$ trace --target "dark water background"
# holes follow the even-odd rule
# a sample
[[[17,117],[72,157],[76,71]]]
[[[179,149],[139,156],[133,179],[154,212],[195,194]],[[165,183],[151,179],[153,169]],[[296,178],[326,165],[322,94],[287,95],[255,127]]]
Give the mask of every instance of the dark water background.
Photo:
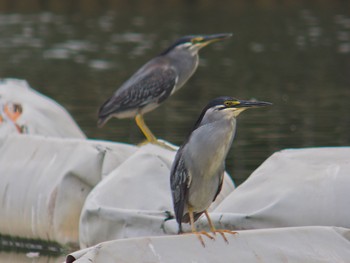
[[[137,143],[144,139],[133,120],[111,120],[102,130],[96,127],[97,109],[138,67],[157,54],[178,37],[188,34],[234,32],[234,37],[227,41],[210,45],[200,52],[200,65],[196,73],[184,87],[157,109],[144,117],[155,135],[176,144],[181,144],[205,104],[214,97],[228,95],[243,99],[253,98],[273,102],[273,107],[245,111],[239,118],[236,138],[227,160],[227,169],[237,184],[241,183],[267,158],[276,151],[289,148],[350,145],[350,3],[346,1],[134,1],[53,1],[36,0],[22,1],[0,0],[0,78],[14,77],[27,80],[32,87],[55,100],[66,108],[89,138],[108,140],[129,143]]]

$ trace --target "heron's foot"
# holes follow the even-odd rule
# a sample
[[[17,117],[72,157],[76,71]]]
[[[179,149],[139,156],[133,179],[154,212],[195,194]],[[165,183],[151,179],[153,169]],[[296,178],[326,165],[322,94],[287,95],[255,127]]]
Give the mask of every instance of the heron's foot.
[[[149,140],[145,140],[137,144],[137,146],[143,146],[151,142],[147,141]]]
[[[215,240],[215,238],[207,232],[205,231],[202,231],[198,232],[194,232],[192,233],[196,234],[203,247],[205,247],[205,244],[203,239],[202,236],[203,235],[207,237],[212,240]]]
[[[160,146],[161,147],[168,150],[175,151],[177,150],[177,148],[169,144],[164,141],[156,139],[154,140],[146,140],[138,144],[138,146],[142,146],[147,144],[149,143]]]
[[[231,234],[235,235],[233,234],[237,234],[239,233],[234,231],[223,229],[216,229],[212,231],[212,232],[215,236],[217,232],[218,233],[222,236],[224,240],[227,244],[229,243],[227,237],[226,239],[225,233]]]
[[[147,143],[150,143],[161,146],[161,147],[172,151],[176,151],[177,149],[164,141],[160,140],[159,141],[147,126],[144,121],[142,114],[138,114],[135,116],[135,120],[138,126],[146,138],[146,142],[141,143],[141,145],[143,145]]]
[[[195,234],[199,240],[202,246],[205,247],[205,245],[202,235],[203,235],[207,237],[212,240],[215,240],[215,238],[207,232],[205,231],[201,231],[197,232],[196,230],[196,232],[180,233],[184,235],[189,234]]]

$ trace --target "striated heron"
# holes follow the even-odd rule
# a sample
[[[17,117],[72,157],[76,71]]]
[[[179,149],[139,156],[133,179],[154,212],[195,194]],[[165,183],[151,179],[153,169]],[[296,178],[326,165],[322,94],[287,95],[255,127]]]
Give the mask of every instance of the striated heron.
[[[232,34],[214,34],[212,35],[200,35],[186,36],[179,39],[157,56],[144,65],[125,82],[121,86],[99,109],[98,118],[98,126],[101,127],[112,117],[120,118],[135,118],[137,124],[145,136],[148,142],[161,144],[146,125],[143,118],[144,114],[151,111],[157,107],[165,100],[176,91],[181,88],[197,69],[199,59],[198,54],[199,50],[210,43],[226,39],[232,36]]]
[[[229,230],[216,230],[209,216],[207,209],[220,193],[224,177],[225,163],[225,159],[230,148],[236,131],[236,119],[239,114],[246,109],[251,108],[272,105],[267,102],[239,100],[231,97],[220,97],[211,101],[203,110],[192,131],[177,153],[171,169],[171,176],[170,180],[173,200],[174,209],[179,228],[179,233],[182,233],[182,223],[190,223],[192,232],[196,234],[204,247],[204,242],[201,233],[212,239],[214,238],[205,231],[197,232],[194,223],[204,212],[212,233],[220,233],[226,242],[225,232],[233,234],[237,233]]]

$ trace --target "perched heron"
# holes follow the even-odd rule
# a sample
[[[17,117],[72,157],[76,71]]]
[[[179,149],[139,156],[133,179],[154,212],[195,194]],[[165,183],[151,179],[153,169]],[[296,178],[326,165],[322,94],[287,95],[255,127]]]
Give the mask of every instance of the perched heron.
[[[135,118],[137,124],[149,142],[154,143],[158,143],[157,139],[146,125],[143,118],[144,114],[151,111],[160,105],[166,99],[176,91],[182,87],[193,74],[197,68],[199,59],[198,55],[198,51],[205,46],[211,43],[229,38],[233,34],[216,34],[212,35],[202,35],[186,36],[179,39],[160,54],[145,64],[135,73],[100,107],[98,117],[98,126],[101,127],[112,117],[121,118]]]
[[[182,233],[182,223],[190,223],[192,232],[196,234],[204,247],[204,242],[201,235],[202,233],[212,239],[214,238],[205,231],[197,232],[193,223],[204,213],[208,221],[211,232],[221,234],[226,242],[225,232],[233,234],[237,233],[229,230],[216,230],[209,216],[207,209],[220,193],[223,181],[225,165],[225,159],[230,148],[236,131],[236,119],[239,114],[246,109],[270,105],[272,104],[267,102],[239,100],[231,97],[220,97],[211,101],[203,110],[192,131],[177,153],[171,169],[171,176],[170,180],[175,214],[179,229],[179,233]]]

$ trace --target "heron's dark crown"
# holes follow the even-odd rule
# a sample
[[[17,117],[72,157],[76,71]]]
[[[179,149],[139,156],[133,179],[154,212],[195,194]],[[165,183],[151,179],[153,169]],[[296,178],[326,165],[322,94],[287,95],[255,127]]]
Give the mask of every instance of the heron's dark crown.
[[[202,120],[208,109],[212,108],[216,106],[222,105],[226,105],[224,103],[228,101],[238,101],[238,99],[228,96],[220,96],[222,97],[218,97],[210,101],[203,109],[197,121],[194,126],[193,130],[195,130],[199,126],[202,121]]]
[[[203,37],[200,35],[187,35],[189,36],[184,36],[178,39],[172,44],[161,53],[160,55],[164,55],[168,53],[176,47],[182,44],[187,43],[191,43],[192,39],[200,37]]]
[[[233,35],[230,33],[218,33],[220,34],[202,35],[190,35],[182,37],[178,39],[171,45],[160,54],[161,55],[165,55],[172,50],[177,47],[184,44],[191,44],[189,45],[184,45],[188,47],[195,46],[199,46],[198,51],[201,46],[203,46],[202,47],[212,42],[219,41],[226,39],[231,37]]]
[[[239,101],[238,99],[228,96],[220,96],[222,97],[218,97],[210,101],[203,110],[203,112],[207,111],[210,108],[220,105],[224,105],[225,102],[230,101]]]

